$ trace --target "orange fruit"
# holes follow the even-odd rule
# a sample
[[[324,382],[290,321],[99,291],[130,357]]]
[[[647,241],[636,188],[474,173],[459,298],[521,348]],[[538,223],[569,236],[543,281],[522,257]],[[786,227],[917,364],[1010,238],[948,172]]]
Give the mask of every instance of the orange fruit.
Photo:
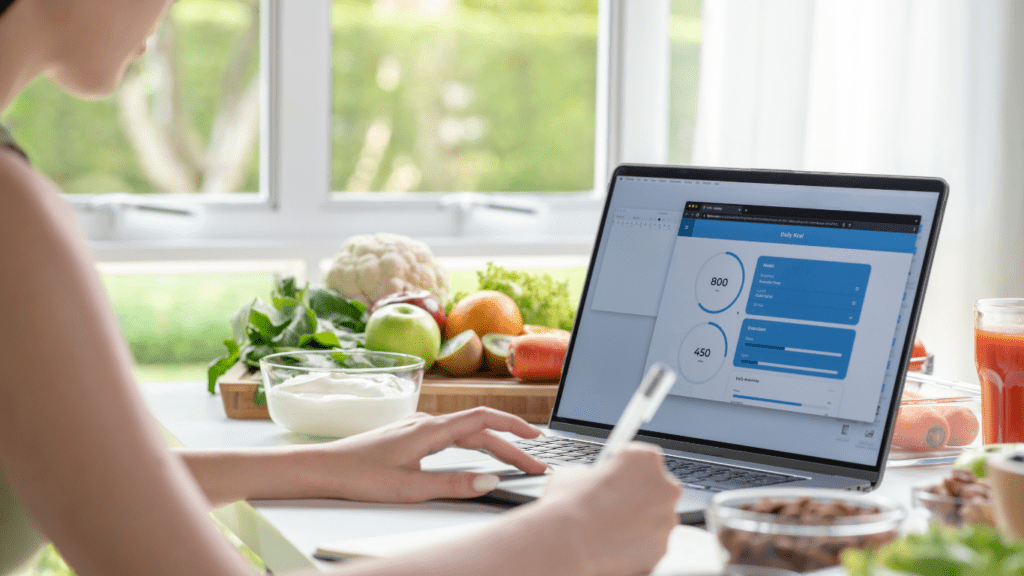
[[[446,337],[451,338],[468,329],[472,329],[481,337],[489,333],[520,335],[524,329],[522,316],[515,302],[508,296],[500,292],[491,290],[483,290],[469,295],[456,303],[447,317],[446,328]]]

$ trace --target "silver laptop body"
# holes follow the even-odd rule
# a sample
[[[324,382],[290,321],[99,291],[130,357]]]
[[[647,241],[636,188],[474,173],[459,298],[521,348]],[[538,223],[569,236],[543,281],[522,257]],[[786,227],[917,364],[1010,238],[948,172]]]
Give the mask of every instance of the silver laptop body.
[[[612,176],[551,418],[549,435],[601,446],[650,363],[661,360],[677,371],[678,379],[653,420],[642,428],[636,439],[660,445],[671,468],[704,470],[707,463],[731,466],[716,478],[770,478],[773,485],[871,490],[881,481],[948,189],[942,179],[622,164]],[[502,482],[491,496],[509,502],[527,502],[542,495],[546,477],[525,475],[489,460],[465,468],[501,472]],[[712,495],[735,484],[690,479],[677,506],[682,522],[699,522]]]

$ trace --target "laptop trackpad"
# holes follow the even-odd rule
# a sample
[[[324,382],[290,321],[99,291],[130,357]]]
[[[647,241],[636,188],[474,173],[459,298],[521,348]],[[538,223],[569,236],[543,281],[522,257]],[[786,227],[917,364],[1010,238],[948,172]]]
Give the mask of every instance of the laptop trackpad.
[[[503,475],[495,496],[502,496],[520,502],[538,498],[543,495],[548,478],[546,475],[528,475],[521,472],[511,472]],[[715,492],[690,488],[685,488],[682,497],[676,502],[676,512],[681,513],[692,513],[704,510]]]
[[[548,478],[548,475],[533,475],[509,473],[502,476],[498,488],[499,491],[510,493],[529,498],[538,498],[543,495]]]

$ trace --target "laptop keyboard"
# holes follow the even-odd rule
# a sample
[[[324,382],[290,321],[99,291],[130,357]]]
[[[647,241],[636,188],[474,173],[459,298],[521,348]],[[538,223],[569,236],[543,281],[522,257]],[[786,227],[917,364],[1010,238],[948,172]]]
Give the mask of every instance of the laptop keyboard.
[[[666,468],[681,481],[684,486],[715,491],[776,485],[804,479],[800,477],[721,464],[670,455],[665,455]],[[514,442],[514,444],[529,454],[546,463],[554,465],[577,464],[589,464],[595,462],[602,445],[563,438],[549,437]]]

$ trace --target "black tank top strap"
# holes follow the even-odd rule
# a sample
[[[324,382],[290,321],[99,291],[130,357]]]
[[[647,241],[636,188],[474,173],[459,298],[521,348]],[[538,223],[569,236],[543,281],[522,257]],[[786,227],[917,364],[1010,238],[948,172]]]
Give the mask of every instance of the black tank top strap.
[[[19,146],[18,146],[13,137],[10,133],[4,126],[0,125],[0,147],[4,147],[12,149],[24,157],[27,161],[28,159],[27,153]],[[1,3],[4,0],[0,0]]]
[[[13,4],[14,0],[0,0],[0,16],[4,15],[3,14],[9,6]]]
[[[0,0],[0,16],[2,16],[9,6],[13,4],[14,0]]]

